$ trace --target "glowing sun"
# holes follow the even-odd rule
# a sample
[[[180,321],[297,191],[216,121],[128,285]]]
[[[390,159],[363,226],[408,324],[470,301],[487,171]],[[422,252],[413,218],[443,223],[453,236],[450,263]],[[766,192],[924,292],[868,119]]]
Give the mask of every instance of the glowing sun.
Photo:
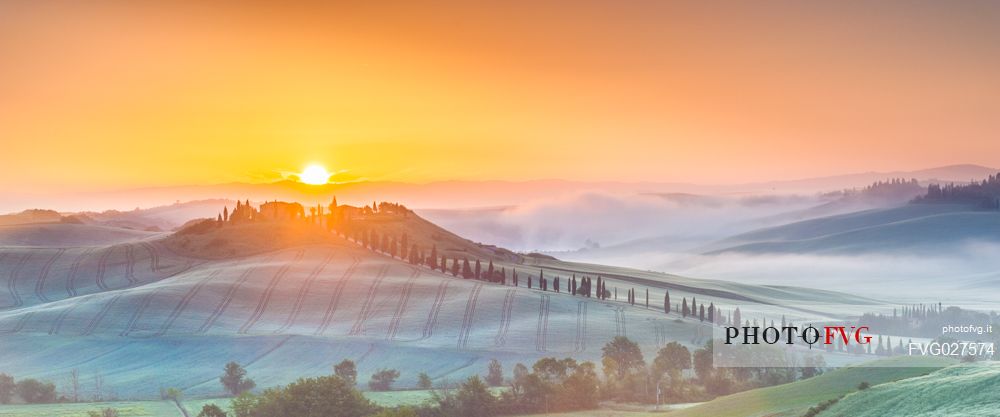
[[[301,182],[306,184],[315,185],[322,185],[327,183],[331,175],[323,166],[316,164],[310,164],[298,175]]]

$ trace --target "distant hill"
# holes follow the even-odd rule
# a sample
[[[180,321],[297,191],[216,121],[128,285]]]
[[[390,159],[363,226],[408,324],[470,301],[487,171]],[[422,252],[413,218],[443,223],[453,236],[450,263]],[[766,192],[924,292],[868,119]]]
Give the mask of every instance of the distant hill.
[[[705,254],[716,254],[726,252],[759,253],[854,253],[910,251],[932,251],[962,243],[976,241],[1000,242],[1000,213],[981,209],[974,205],[960,204],[911,204],[889,209],[870,210],[803,221],[780,226],[761,229],[738,235],[713,244],[703,249]]]
[[[874,386],[868,390],[851,393],[827,410],[819,414],[819,417],[837,417],[841,416],[862,417],[926,417],[949,416],[994,416],[1000,413],[1000,363],[988,362],[980,364],[950,367],[927,375]]]
[[[53,210],[34,209],[30,209],[17,213],[0,215],[0,225],[10,225],[36,223],[46,223],[59,222],[62,218],[61,214]]]
[[[706,185],[677,182],[578,181],[552,179],[521,181],[441,181],[425,183],[411,183],[357,179],[346,182],[316,186],[285,180],[263,183],[233,183],[152,187],[99,192],[63,193],[56,195],[38,195],[10,196],[0,203],[0,211],[11,211],[34,207],[48,207],[66,211],[119,209],[130,210],[136,206],[149,207],[169,205],[179,201],[202,200],[224,198],[248,198],[254,202],[274,199],[307,203],[326,203],[335,194],[342,202],[355,204],[369,201],[374,198],[389,201],[405,201],[412,208],[426,209],[439,208],[455,209],[506,206],[550,198],[555,195],[593,191],[599,191],[629,194],[660,193],[718,194],[811,194],[863,187],[874,182],[894,178],[914,178],[923,183],[965,182],[995,173],[997,169],[975,165],[965,164],[912,171],[870,172],[791,180]]]

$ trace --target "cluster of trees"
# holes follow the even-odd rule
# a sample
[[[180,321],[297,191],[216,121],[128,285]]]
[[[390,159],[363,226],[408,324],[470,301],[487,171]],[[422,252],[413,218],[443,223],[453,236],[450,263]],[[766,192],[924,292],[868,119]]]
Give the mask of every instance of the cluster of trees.
[[[916,304],[894,308],[891,315],[882,313],[864,313],[859,321],[859,325],[866,326],[887,333],[915,337],[938,338],[942,341],[955,341],[949,336],[942,337],[942,328],[960,323],[979,323],[1000,325],[1000,317],[996,312],[986,313],[964,309],[954,306],[945,307],[940,303],[935,304]],[[876,342],[866,347],[855,347],[851,352],[890,356],[908,354],[908,347],[913,340],[909,338],[905,344],[900,336],[894,346],[891,336],[885,336],[884,345],[881,335]],[[987,339],[978,341],[998,343],[1000,339],[994,334],[977,335],[961,335]],[[842,346],[837,345],[838,350],[849,351]]]
[[[1000,174],[995,174],[982,181],[973,181],[967,184],[948,184],[944,185],[930,184],[925,195],[918,197],[913,201],[920,203],[939,202],[956,202],[977,204],[984,208],[995,210],[1000,210]]]
[[[9,404],[16,396],[26,403],[52,403],[57,401],[56,388],[54,384],[50,382],[44,382],[29,378],[18,381],[10,375],[4,373],[0,373],[0,404]]]
[[[884,199],[901,200],[910,199],[919,195],[924,194],[924,189],[915,178],[906,179],[904,178],[895,178],[883,181],[877,181],[861,189],[848,189],[841,191],[824,194],[824,197],[844,197],[848,198],[857,197],[871,197]]]
[[[801,363],[785,362],[782,367],[763,367],[717,368],[713,366],[713,348],[712,340],[692,352],[686,347],[676,342],[669,343],[657,351],[652,363],[648,365],[637,344],[624,337],[616,337],[604,347],[602,362],[605,379],[601,386],[601,397],[612,400],[651,403],[705,401],[718,396],[746,390],[786,383],[815,376],[822,372],[825,365],[821,355],[808,355]]]
[[[858,322],[862,325],[888,333],[921,337],[934,337],[940,335],[942,326],[957,323],[982,323],[990,321],[990,316],[984,313],[966,310],[953,306],[946,308],[939,304],[917,304],[894,308],[891,315],[880,313],[864,313]]]
[[[660,349],[648,364],[638,344],[625,337],[615,337],[602,348],[601,377],[595,364],[568,358],[547,357],[538,360],[530,367],[520,363],[514,365],[511,378],[505,378],[502,364],[494,358],[488,365],[484,377],[472,376],[456,386],[445,386],[434,392],[432,404],[416,407],[384,408],[371,403],[356,389],[357,369],[353,361],[345,360],[335,365],[333,375],[301,379],[287,386],[268,389],[257,396],[246,391],[236,393],[231,387],[238,386],[246,372],[235,371],[228,364],[224,376],[237,375],[226,387],[235,397],[231,402],[232,415],[213,405],[206,405],[198,417],[258,417],[311,416],[442,417],[475,416],[487,417],[595,409],[601,400],[653,403],[702,401],[739,391],[784,383],[821,374],[824,366],[821,356],[811,357],[800,366],[757,368],[713,368],[711,342],[692,352],[684,345],[672,341]],[[387,380],[388,384],[378,387],[389,390],[399,371],[383,369],[373,373],[369,388]],[[420,389],[432,389],[432,380],[425,372],[418,377]]]

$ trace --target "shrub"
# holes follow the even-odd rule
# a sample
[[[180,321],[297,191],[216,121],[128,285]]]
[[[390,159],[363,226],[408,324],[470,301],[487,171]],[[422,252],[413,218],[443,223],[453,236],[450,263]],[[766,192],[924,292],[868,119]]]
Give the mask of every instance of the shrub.
[[[303,378],[283,388],[265,390],[259,397],[246,393],[233,400],[233,409],[236,417],[360,417],[369,415],[375,411],[376,407],[366,399],[348,382],[338,376],[325,376],[314,378]]]
[[[88,417],[119,417],[119,413],[116,409],[110,408],[105,408],[99,411],[88,411]]]
[[[228,417],[226,412],[218,406],[214,404],[207,404],[203,406],[201,412],[196,417]]]
[[[55,386],[51,383],[44,383],[34,379],[25,379],[18,382],[16,386],[16,390],[19,396],[27,403],[51,403],[56,401]]]
[[[400,375],[399,371],[392,369],[382,369],[372,375],[369,384],[370,389],[374,391],[387,391],[391,389],[392,385]]]
[[[421,389],[432,389],[432,381],[430,377],[427,373],[423,372],[418,375],[418,381],[417,386]]]

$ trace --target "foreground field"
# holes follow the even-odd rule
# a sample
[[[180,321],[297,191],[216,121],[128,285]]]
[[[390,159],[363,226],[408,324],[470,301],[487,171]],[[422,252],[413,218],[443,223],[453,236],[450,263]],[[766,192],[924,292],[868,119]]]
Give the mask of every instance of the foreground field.
[[[855,391],[862,381],[874,385],[924,375],[953,364],[954,360],[938,358],[920,358],[898,357],[863,365],[837,369],[816,377],[788,384],[748,391],[718,398],[698,406],[668,413],[668,417],[750,417],[754,416],[789,417],[802,415],[808,408],[822,402]]]
[[[112,408],[118,411],[120,417],[176,417],[182,415],[174,403],[169,401],[122,401],[120,402],[83,403],[49,404],[15,405],[0,405],[0,417],[87,417],[88,411],[98,411],[105,408]]]
[[[1000,363],[992,363],[950,367],[925,376],[906,379],[873,387],[871,389],[850,394],[832,407],[820,414],[820,417],[929,417],[945,415],[978,416],[993,416],[1000,415]]]

